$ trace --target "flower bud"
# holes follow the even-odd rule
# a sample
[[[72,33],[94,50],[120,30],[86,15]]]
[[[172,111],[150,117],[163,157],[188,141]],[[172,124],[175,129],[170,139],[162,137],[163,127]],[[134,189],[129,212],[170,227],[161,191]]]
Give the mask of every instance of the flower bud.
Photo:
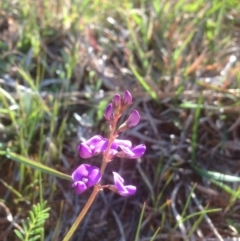
[[[127,106],[132,104],[132,95],[131,94],[127,89],[124,93],[124,94],[122,98],[122,103],[123,105],[127,105]]]
[[[112,104],[113,102],[113,107],[119,107],[121,104],[121,98],[119,94],[117,94],[113,97]]]
[[[137,110],[134,110],[128,118],[123,124],[119,126],[118,131],[119,132],[123,132],[135,126],[139,123],[140,119],[140,116]]]
[[[136,110],[134,110],[130,115],[126,122],[127,127],[130,128],[134,127],[135,126],[139,123],[140,119],[140,116],[138,111]]]
[[[108,121],[112,120],[113,118],[113,106],[111,102],[106,108],[104,115],[105,119]]]

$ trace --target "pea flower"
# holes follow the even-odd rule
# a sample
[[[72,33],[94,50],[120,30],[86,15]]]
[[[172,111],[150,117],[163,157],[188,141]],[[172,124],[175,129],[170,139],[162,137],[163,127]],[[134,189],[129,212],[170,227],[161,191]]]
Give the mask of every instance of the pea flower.
[[[81,143],[78,147],[79,154],[82,158],[86,159],[98,154],[96,148],[97,145],[99,145],[103,139],[103,137],[99,135],[95,135],[87,141],[83,143]]]
[[[78,147],[79,154],[82,158],[86,159],[99,154],[103,152],[107,149],[108,143],[108,139],[105,138],[99,135],[95,135],[87,141],[83,143],[81,143]],[[132,147],[132,143],[128,140],[125,140],[115,139],[109,151],[115,154],[117,153],[117,151],[118,147],[123,148],[125,147],[130,148]]]
[[[91,187],[100,181],[101,177],[101,173],[99,168],[88,164],[81,164],[72,174],[72,178],[74,182],[72,185],[73,188],[75,188],[76,192],[79,194],[83,193],[85,190]]]
[[[131,148],[125,146],[121,146],[122,151],[118,152],[116,155],[116,156],[124,158],[135,159],[140,157],[144,154],[146,150],[146,146],[143,144],[139,144],[141,145],[135,146],[135,147],[131,149]]]
[[[118,173],[114,172],[113,172],[113,177],[115,185],[109,185],[109,189],[115,192],[116,192],[122,196],[127,196],[134,195],[136,192],[136,187],[132,185],[128,185],[124,186],[124,180]]]
[[[146,146],[142,144],[132,148],[132,144],[130,140],[115,139],[113,142],[109,152],[109,161],[115,156],[133,159],[141,157],[145,152],[146,148]],[[99,154],[107,150],[108,144],[108,139],[104,138],[100,135],[96,135],[85,142],[80,144],[78,148],[79,154],[82,158],[86,159]]]

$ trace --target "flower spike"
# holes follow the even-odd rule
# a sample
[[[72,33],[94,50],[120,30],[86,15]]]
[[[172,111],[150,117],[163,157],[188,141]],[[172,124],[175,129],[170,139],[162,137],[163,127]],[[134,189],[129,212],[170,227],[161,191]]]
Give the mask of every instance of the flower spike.
[[[99,135],[96,135],[79,145],[78,148],[79,155],[84,159],[90,158],[99,154],[102,153],[102,161],[101,168],[87,164],[82,164],[75,169],[72,174],[72,178],[73,182],[72,186],[78,194],[82,193],[93,186],[94,186],[93,192],[76,220],[68,232],[64,239],[69,240],[79,224],[86,214],[100,190],[107,188],[117,193],[122,196],[130,196],[135,194],[137,189],[136,186],[130,185],[124,185],[124,180],[117,172],[113,172],[113,184],[101,185],[100,182],[108,163],[116,157],[120,157],[134,159],[141,157],[146,152],[146,146],[143,144],[133,147],[131,141],[127,140],[116,139],[119,135],[122,132],[137,125],[140,120],[140,116],[137,110],[133,110],[133,111],[122,125],[118,123],[123,113],[132,103],[132,94],[126,89],[123,95],[115,94],[110,104],[107,105],[103,116],[108,123],[109,131],[109,138],[105,138]]]

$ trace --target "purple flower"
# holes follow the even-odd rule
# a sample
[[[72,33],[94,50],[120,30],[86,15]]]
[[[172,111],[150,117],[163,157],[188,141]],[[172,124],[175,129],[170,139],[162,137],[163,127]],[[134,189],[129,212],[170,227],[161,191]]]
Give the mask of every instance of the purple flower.
[[[108,103],[108,107],[107,105],[104,115],[104,116],[107,121],[109,121],[113,120],[113,116],[114,118],[113,113],[113,106],[111,102],[109,105]]]
[[[113,141],[114,146],[115,144],[117,148],[118,147],[123,148],[121,147],[131,148],[132,146],[132,145],[131,141],[128,140],[116,139]]]
[[[79,154],[83,159],[89,158],[95,155],[99,154],[98,152],[97,154],[96,145],[98,148],[99,143],[101,143],[102,142],[104,138],[103,137],[99,135],[95,135],[87,141],[83,143],[81,143],[78,147]]]
[[[124,186],[124,180],[118,173],[114,172],[113,171],[113,176],[115,185],[109,185],[109,189],[115,192],[116,192],[122,196],[127,196],[134,195],[136,192],[136,187],[132,185],[130,185]]]
[[[80,194],[97,183],[101,180],[101,173],[99,168],[86,164],[81,164],[72,174],[72,178],[74,182],[72,185],[73,188],[75,188],[77,193]]]
[[[123,150],[119,152],[116,155],[116,156],[126,158],[135,159],[140,157],[144,154],[146,150],[146,146],[143,144],[141,144],[137,146],[131,149],[131,148],[123,146],[121,146],[119,147]]]
[[[144,154],[146,150],[146,146],[143,144],[136,146],[133,149],[131,141],[127,140],[115,139],[113,142],[109,151],[109,162],[115,156],[126,158],[135,159],[140,157]],[[108,139],[104,138],[100,135],[96,135],[91,138],[87,141],[83,143],[81,143],[78,147],[79,155],[84,159],[86,159],[99,154],[106,151],[106,150],[108,146]]]
[[[82,158],[86,159],[99,154],[105,151],[107,151],[106,150],[108,146],[108,139],[101,137],[103,136],[97,135],[95,136],[94,136],[87,141],[83,143],[81,143],[78,147],[79,154]],[[132,146],[132,145],[131,141],[127,140],[125,140],[115,139],[112,144],[109,154],[110,159],[111,161],[112,157],[118,153],[118,147],[122,148],[120,149],[126,148],[130,149]]]
[[[138,111],[136,110],[134,110],[128,118],[126,122],[127,127],[130,128],[135,126],[139,123],[140,119],[140,116]]]
[[[132,104],[132,97],[131,93],[127,90],[126,90],[123,95],[122,99],[122,103],[123,105],[127,105],[127,106]]]

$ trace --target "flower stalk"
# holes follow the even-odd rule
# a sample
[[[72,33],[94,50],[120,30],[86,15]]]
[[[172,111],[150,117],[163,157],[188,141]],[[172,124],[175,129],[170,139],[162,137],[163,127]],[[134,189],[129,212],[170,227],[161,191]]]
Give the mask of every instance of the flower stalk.
[[[84,207],[75,221],[72,226],[63,240],[63,241],[67,241],[70,240],[70,239],[77,228],[85,216],[92,204],[96,198],[98,193],[101,188],[98,182],[97,184],[95,184],[93,191]],[[115,132],[117,122],[120,116],[119,117],[115,119],[112,126],[110,124],[109,129],[110,129],[108,146],[107,147],[106,151],[103,156],[102,160],[101,171],[101,175],[103,176],[108,163],[109,152],[112,144],[115,138],[116,138],[114,134]]]
[[[108,163],[115,157],[124,157],[132,159],[136,159],[143,155],[146,149],[145,145],[139,145],[133,148],[132,147],[132,143],[128,140],[121,140],[117,139],[118,133],[124,131],[137,125],[140,120],[140,115],[135,109],[125,123],[117,129],[117,123],[123,112],[128,106],[132,104],[132,97],[129,91],[126,90],[123,96],[115,95],[111,103],[107,107],[105,111],[104,116],[109,125],[109,135],[108,139],[102,137],[98,135],[91,138],[87,141],[78,147],[79,155],[84,159],[92,157],[101,153],[103,153],[102,159],[101,168],[95,167],[88,164],[82,164],[73,172],[72,177],[74,181],[73,186],[79,194],[94,185],[93,191],[84,207],[68,232],[63,241],[68,241],[71,237],[83,219],[96,198],[99,191],[105,188],[107,188],[123,196],[129,196],[135,194],[136,190],[136,187],[131,185],[124,185],[124,179],[117,173],[113,171],[114,181],[115,185],[100,185],[101,177],[103,176]]]
[[[77,228],[85,216],[95,199],[98,193],[99,189],[98,185],[96,184],[94,187],[93,191],[84,207],[75,221],[71,227],[67,234],[63,240],[63,241],[67,241],[70,240],[70,239]]]

